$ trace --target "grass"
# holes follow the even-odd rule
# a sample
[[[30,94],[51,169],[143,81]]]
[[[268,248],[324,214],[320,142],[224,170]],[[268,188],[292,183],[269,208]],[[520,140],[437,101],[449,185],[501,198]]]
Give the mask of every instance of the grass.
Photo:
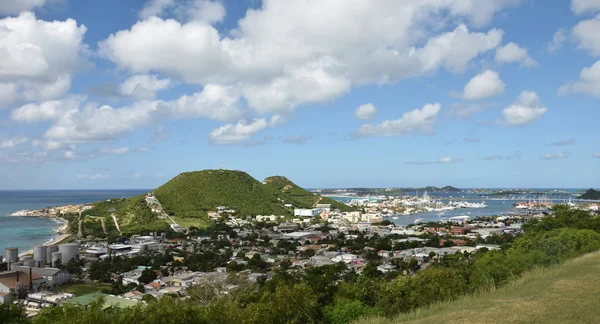
[[[173,217],[177,224],[184,228],[189,228],[193,226],[200,229],[201,228],[207,228],[211,226],[213,223],[209,220],[205,218],[193,218]],[[168,223],[171,224],[171,222]]]
[[[77,297],[93,293],[101,292],[103,288],[110,288],[110,284],[94,283],[74,283],[76,284],[71,284],[58,287],[57,291],[61,292],[70,293],[76,295]]]
[[[554,267],[535,270],[526,274],[521,278],[498,290],[465,297],[454,301],[441,303],[409,313],[401,315],[391,320],[383,318],[368,318],[358,322],[365,324],[388,323],[458,323],[462,324],[479,323],[600,323],[600,308],[597,301],[600,293],[600,252],[595,252]]]

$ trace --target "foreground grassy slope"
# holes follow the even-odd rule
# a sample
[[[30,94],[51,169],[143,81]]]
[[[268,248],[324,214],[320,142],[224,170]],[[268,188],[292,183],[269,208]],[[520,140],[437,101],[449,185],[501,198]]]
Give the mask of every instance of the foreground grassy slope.
[[[281,194],[286,203],[290,203],[297,207],[307,208],[311,208],[318,204],[331,204],[333,208],[342,210],[343,211],[350,211],[354,209],[349,206],[344,204],[330,198],[318,196],[300,187],[285,177],[281,176],[272,176],[264,179],[264,184],[272,188]]]
[[[455,301],[442,303],[406,314],[400,316],[391,321],[384,318],[371,318],[357,322],[362,324],[405,323],[458,323],[462,324],[479,323],[600,323],[600,308],[597,301],[600,295],[600,252],[595,252],[576,259],[570,260],[560,265],[530,272],[503,288],[492,292],[481,293],[477,296],[468,296]]]

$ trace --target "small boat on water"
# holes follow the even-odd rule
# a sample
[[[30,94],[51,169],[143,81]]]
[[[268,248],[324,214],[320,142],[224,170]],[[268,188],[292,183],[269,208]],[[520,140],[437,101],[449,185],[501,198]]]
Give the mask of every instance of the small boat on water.
[[[412,223],[417,224],[418,224],[422,222],[423,220],[423,218],[419,218],[417,219]]]

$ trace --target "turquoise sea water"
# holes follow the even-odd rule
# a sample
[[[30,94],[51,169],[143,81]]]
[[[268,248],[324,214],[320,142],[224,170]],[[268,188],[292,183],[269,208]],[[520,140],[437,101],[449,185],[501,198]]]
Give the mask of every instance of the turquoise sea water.
[[[51,240],[56,228],[60,225],[57,221],[50,219],[31,217],[8,217],[6,216],[18,210],[27,209],[38,209],[50,206],[58,206],[72,204],[80,204],[104,200],[111,198],[132,197],[149,191],[147,190],[48,190],[46,191],[0,191],[0,255],[4,255],[6,247],[15,247],[19,248],[19,253],[25,252],[29,250],[34,246],[38,244],[42,244]]]

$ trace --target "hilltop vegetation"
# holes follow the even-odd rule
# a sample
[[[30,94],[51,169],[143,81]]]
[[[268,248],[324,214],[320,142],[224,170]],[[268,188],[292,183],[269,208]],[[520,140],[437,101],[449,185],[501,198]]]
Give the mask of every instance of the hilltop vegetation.
[[[234,210],[237,215],[291,215],[294,209],[283,206],[288,203],[297,208],[312,208],[317,203],[331,203],[334,207],[346,210],[350,210],[348,206],[313,194],[299,187],[284,177],[271,177],[266,179],[264,183],[258,181],[243,171],[222,170],[206,170],[202,171],[182,173],[154,191],[155,195],[167,213],[179,217],[205,217],[208,211],[214,210],[218,206],[224,206]]]
[[[264,179],[264,184],[272,188],[281,194],[286,203],[292,204],[299,207],[306,208],[311,208],[319,204],[331,204],[334,209],[339,209],[343,211],[350,211],[354,208],[332,199],[316,195],[298,186],[285,177],[281,176],[272,176]]]
[[[593,189],[590,189],[578,198],[582,199],[595,200],[600,200],[600,191],[597,191]]]

